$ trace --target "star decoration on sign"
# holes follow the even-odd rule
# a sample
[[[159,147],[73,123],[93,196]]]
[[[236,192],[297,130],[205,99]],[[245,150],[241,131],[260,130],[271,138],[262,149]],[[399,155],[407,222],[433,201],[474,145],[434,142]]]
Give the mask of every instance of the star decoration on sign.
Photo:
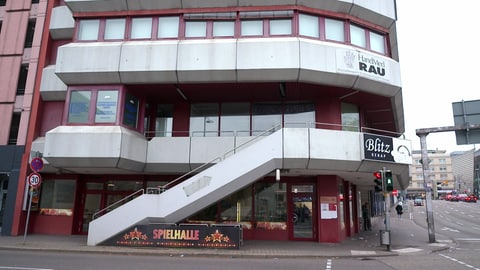
[[[126,240],[146,240],[148,237],[140,231],[137,230],[137,227],[135,227],[135,229],[124,235],[123,238]]]
[[[231,239],[227,236],[223,236],[225,235],[221,233],[217,230],[216,229],[215,233],[211,234],[210,235],[205,237],[205,241],[208,242],[220,242],[218,243],[225,242],[229,242],[230,240]]]

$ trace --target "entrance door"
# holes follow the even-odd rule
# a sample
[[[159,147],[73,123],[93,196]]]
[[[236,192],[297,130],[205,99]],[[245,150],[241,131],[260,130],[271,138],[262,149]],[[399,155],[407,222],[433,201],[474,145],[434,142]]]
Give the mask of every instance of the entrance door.
[[[291,185],[291,204],[292,208],[291,213],[291,220],[292,226],[290,226],[291,230],[290,235],[293,240],[314,240],[315,236],[314,230],[315,226],[315,214],[316,210],[315,207],[314,188],[314,184],[307,184],[303,185]]]
[[[102,204],[101,203],[102,195],[97,193],[98,194],[92,194],[87,193],[86,195],[85,193],[85,199],[81,229],[81,233],[87,233],[88,231],[88,226],[90,221],[92,221],[93,214],[98,210],[101,209]]]

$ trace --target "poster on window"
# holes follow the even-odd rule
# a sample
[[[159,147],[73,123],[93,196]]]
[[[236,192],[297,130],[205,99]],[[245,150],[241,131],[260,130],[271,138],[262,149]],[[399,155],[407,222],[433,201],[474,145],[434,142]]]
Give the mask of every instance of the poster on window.
[[[324,196],[320,198],[320,200],[321,206],[320,204],[321,212],[321,219],[334,219],[338,218],[337,207],[337,201],[335,196]]]

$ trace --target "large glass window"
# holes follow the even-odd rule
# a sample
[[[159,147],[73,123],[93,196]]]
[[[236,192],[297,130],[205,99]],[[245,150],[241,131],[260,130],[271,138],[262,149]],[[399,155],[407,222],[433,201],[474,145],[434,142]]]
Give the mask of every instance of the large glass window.
[[[253,131],[253,135],[257,135],[262,133],[279,125],[282,123],[282,108],[281,104],[272,104],[264,103],[266,104],[258,103],[253,105],[252,125]]]
[[[73,211],[75,192],[75,180],[59,180],[45,180],[42,184],[40,204],[40,213],[46,215],[72,215]]]
[[[100,21],[98,20],[81,20],[79,24],[78,36],[78,40],[97,40],[99,31]]]
[[[319,19],[317,16],[313,16],[304,14],[299,14],[299,34],[303,36],[306,36],[319,38],[320,36]]]
[[[326,18],[325,21],[325,31],[326,39],[340,42],[344,42],[345,41],[345,37],[344,22],[339,20],[332,19]]]
[[[149,39],[151,38],[152,28],[152,18],[134,18],[132,19],[131,32],[131,38],[134,39]]]
[[[358,132],[360,127],[359,112],[357,105],[345,103],[341,103],[341,108],[342,114],[341,112],[342,124],[342,130],[349,131],[353,131]]]
[[[206,21],[187,21],[185,24],[185,37],[206,37],[206,28],[207,24]]]
[[[221,118],[220,123],[221,135],[231,136],[233,131],[238,135],[250,135],[250,103],[221,103]]]
[[[269,21],[270,23],[270,35],[291,35],[292,33],[292,20],[290,19],[277,19],[273,20],[273,19]]]
[[[190,130],[193,136],[218,136],[218,124],[219,108],[218,104],[214,103],[205,103],[201,104],[192,104],[191,107]]]
[[[350,25],[350,32],[351,44],[354,45],[364,48],[366,48],[367,44],[366,43],[366,38],[365,29],[362,28],[354,25]]]
[[[68,115],[68,123],[88,123],[89,121],[90,102],[92,93],[88,91],[73,91],[71,92],[69,108]]]
[[[158,19],[159,23],[158,30],[158,38],[174,38],[178,37],[179,31],[179,27],[180,21],[179,17],[175,16],[176,17],[161,17]]]
[[[116,40],[114,39],[120,40],[124,39],[125,35],[125,28],[126,20],[124,19],[107,19],[105,25],[105,30],[104,39],[107,40]]]
[[[247,222],[252,220],[252,188],[253,187],[249,186],[223,199],[220,203],[220,210],[221,208],[220,216],[220,220],[223,222],[227,221],[236,222]]]
[[[103,90],[98,92],[96,104],[95,123],[112,123],[116,122],[117,111],[118,101],[118,90]]]
[[[306,103],[304,104],[301,103],[297,104],[288,104],[285,106],[284,119],[284,127],[309,127],[309,124],[315,122],[315,111],[314,104],[310,103]]]
[[[283,183],[274,182],[276,183],[255,183],[255,220],[258,222],[287,222],[287,214],[286,212],[287,208],[286,187],[287,186]]]
[[[241,23],[241,35],[244,36],[262,36],[263,34],[263,20],[242,20]]]

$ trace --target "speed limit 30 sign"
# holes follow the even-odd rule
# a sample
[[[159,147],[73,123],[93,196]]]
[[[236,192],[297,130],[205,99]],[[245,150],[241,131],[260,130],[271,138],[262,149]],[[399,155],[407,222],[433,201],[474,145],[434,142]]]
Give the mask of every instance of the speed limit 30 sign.
[[[35,188],[39,186],[40,186],[41,182],[41,175],[39,173],[33,172],[28,177],[28,182],[30,185],[31,186]]]

